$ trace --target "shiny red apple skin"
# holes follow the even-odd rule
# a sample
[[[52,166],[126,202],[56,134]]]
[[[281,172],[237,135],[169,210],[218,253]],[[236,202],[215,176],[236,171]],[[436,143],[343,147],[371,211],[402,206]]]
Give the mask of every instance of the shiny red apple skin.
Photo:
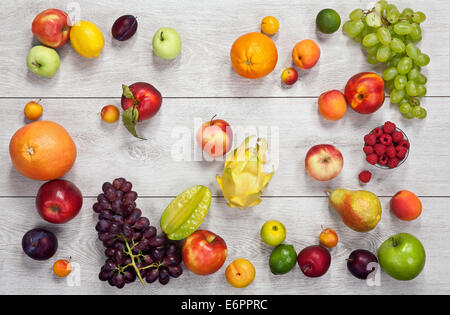
[[[308,174],[315,179],[321,181],[325,181],[330,180],[336,177],[341,171],[343,167],[343,157],[341,153],[335,146],[328,144],[320,144],[312,147],[307,153],[305,159],[305,167]]]
[[[202,148],[203,151],[212,157],[215,158],[225,155],[231,148],[233,140],[233,135],[231,127],[226,121],[219,119],[215,119],[217,120],[212,120],[205,123],[202,126],[197,132],[196,138],[197,142]]]
[[[227,246],[224,240],[219,236],[214,233],[207,230],[198,230],[188,237],[182,247],[182,256],[184,265],[192,272],[198,275],[208,275],[216,272],[221,268],[225,261],[227,256]]]
[[[331,256],[328,250],[318,245],[317,245],[307,247],[301,251],[298,255],[297,261],[300,268],[303,273],[308,277],[320,277],[325,274],[328,270],[330,266],[331,262]]]
[[[138,103],[137,107],[139,114],[139,121],[143,121],[148,119],[154,116],[160,109],[162,102],[162,95],[155,87],[148,83],[144,82],[137,82],[129,86],[131,92]],[[124,111],[128,108],[133,105],[133,100],[129,99],[122,95],[121,101],[121,105]]]
[[[375,73],[371,72],[363,72],[353,76],[347,83],[345,89],[344,94],[348,104],[349,104],[352,109],[361,114],[370,114],[378,110],[383,104],[385,99],[384,84],[382,77]]]
[[[45,183],[40,188],[36,197],[36,207],[41,217],[48,222],[56,224],[62,224],[67,222],[74,218],[80,211],[83,203],[83,200],[81,192],[74,184],[69,181],[60,179],[56,179]]]
[[[37,39],[46,46],[54,48],[58,48],[66,44],[69,39],[70,27],[68,24],[68,17],[67,13],[57,9],[47,9],[36,16],[32,23],[32,32]]]

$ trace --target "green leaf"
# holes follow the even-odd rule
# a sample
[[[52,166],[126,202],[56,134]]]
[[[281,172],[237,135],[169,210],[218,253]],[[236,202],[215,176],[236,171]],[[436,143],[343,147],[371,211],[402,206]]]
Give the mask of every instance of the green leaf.
[[[135,137],[143,140],[147,140],[137,135],[136,128],[135,128],[139,118],[139,113],[136,107],[132,106],[123,112],[122,116],[122,120],[127,130]]]
[[[135,103],[136,101],[136,100],[134,96],[128,86],[124,84],[122,84],[123,94],[127,99],[130,99],[134,101]]]

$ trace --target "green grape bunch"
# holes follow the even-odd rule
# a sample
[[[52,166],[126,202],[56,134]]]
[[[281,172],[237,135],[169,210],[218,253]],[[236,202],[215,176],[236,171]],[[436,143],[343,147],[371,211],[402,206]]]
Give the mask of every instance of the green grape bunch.
[[[385,1],[381,0],[370,10],[356,9],[349,14],[349,20],[343,24],[343,31],[356,42],[360,43],[367,52],[367,59],[370,64],[385,63],[387,67],[382,74],[386,87],[390,92],[391,102],[398,105],[400,111],[404,117],[411,119],[415,117],[421,119],[425,118],[427,114],[426,110],[420,105],[420,98],[426,95],[427,90],[425,86],[427,79],[421,72],[421,68],[429,64],[431,58],[415,45],[422,39],[422,32],[420,24],[426,20],[425,13],[406,8],[401,13],[396,6]]]

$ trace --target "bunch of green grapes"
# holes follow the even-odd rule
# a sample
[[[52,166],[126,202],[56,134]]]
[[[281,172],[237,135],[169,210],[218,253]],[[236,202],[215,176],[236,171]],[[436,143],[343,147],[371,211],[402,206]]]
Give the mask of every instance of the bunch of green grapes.
[[[422,38],[420,23],[424,22],[426,18],[425,13],[407,8],[400,12],[396,6],[381,0],[376,3],[374,9],[368,10],[356,9],[349,14],[350,20],[344,23],[343,31],[355,41],[361,43],[367,52],[367,59],[370,64],[385,63],[387,67],[382,74],[386,86],[390,93],[391,102],[398,105],[401,113],[408,119],[415,117],[421,119],[425,118],[427,114],[426,110],[420,105],[420,98],[426,95],[427,91],[425,85],[428,79],[421,72],[421,68],[429,64],[430,60],[429,56],[421,52],[415,43],[419,42]]]

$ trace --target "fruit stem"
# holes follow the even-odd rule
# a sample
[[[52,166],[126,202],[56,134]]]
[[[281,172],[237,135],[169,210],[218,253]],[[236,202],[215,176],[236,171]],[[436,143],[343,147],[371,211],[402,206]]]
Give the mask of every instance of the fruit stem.
[[[164,41],[163,36],[163,31],[162,33],[161,31],[160,36],[161,41]]]
[[[326,195],[328,196],[333,192],[328,188],[326,188],[325,191]]]
[[[161,262],[159,263],[152,263],[152,264],[139,269],[140,270],[145,270],[150,268],[154,268],[156,267],[157,269],[163,265],[163,263]]]
[[[134,256],[127,240],[125,237],[123,237],[125,244],[127,248],[127,253],[131,258],[132,261],[131,264],[135,270],[138,277],[142,284],[143,285],[145,286],[145,284],[144,280],[143,280],[138,267],[137,266],[135,262],[135,256]]]

